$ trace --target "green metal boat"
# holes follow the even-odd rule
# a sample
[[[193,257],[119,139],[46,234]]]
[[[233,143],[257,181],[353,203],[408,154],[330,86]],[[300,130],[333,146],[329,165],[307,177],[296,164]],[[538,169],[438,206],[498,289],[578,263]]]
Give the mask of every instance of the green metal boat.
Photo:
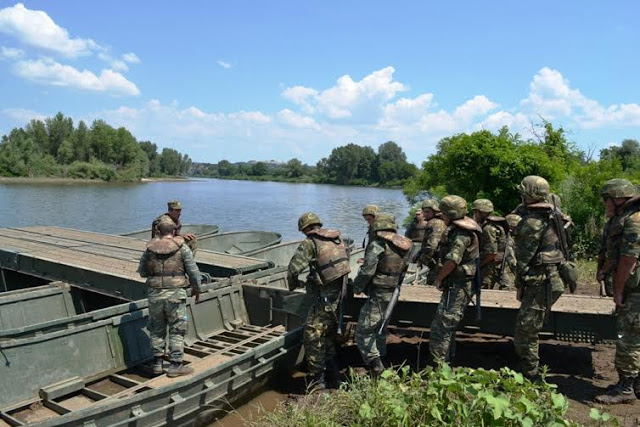
[[[211,235],[218,233],[219,229],[218,225],[202,224],[183,224],[181,230],[181,234],[194,234],[199,239]],[[134,238],[145,240],[149,240],[151,237],[151,228],[127,232],[120,235]]]
[[[236,231],[206,236],[198,239],[197,244],[198,248],[216,252],[238,255],[242,255],[280,243],[282,236],[280,233],[264,231]]]

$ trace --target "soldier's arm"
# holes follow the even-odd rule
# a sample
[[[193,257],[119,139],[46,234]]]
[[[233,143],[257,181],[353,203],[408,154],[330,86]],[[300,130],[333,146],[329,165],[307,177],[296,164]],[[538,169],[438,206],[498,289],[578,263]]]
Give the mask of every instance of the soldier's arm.
[[[537,252],[545,226],[544,222],[539,219],[530,217],[523,220],[517,230],[517,236],[515,240],[516,244],[515,249],[517,278],[525,273],[530,263]],[[519,287],[519,281],[516,281],[516,287]]]
[[[481,266],[483,267],[489,264],[495,260],[499,250],[498,239],[499,239],[497,227],[491,224],[485,226],[482,233],[480,256],[481,260]]]
[[[375,274],[380,255],[383,254],[385,249],[382,243],[380,243],[377,239],[370,242],[365,252],[365,256],[363,264],[361,265],[356,278],[353,284],[354,292],[359,293],[363,292]]]
[[[446,226],[443,221],[437,221],[434,225],[432,229],[432,233],[426,236],[426,240],[423,244],[422,251],[423,259],[426,261],[431,261],[437,250],[445,230]]]
[[[303,270],[309,266],[314,257],[314,245],[311,239],[307,238],[299,245],[289,263],[287,278],[289,289],[293,290],[298,287],[298,276]]]
[[[624,289],[636,266],[638,258],[640,257],[640,212],[636,212],[625,221],[622,238],[619,250],[620,256],[616,272],[614,286],[614,300],[617,306],[622,306]]]
[[[146,268],[147,262],[147,251],[145,250],[141,258],[140,259],[138,268],[138,272],[141,277],[145,278],[149,276],[149,274]]]
[[[450,273],[459,265],[463,258],[465,251],[473,242],[470,232],[456,232],[452,239],[450,239],[451,245],[448,252],[443,259],[443,264],[439,271],[435,281],[435,284],[439,286]]]
[[[413,230],[415,222],[413,220],[409,225],[405,231],[405,237],[409,237],[410,238],[413,232]]]
[[[185,244],[183,244],[180,249],[184,264],[186,273],[189,278],[190,285],[195,292],[201,292],[201,275],[192,252],[189,247]]]

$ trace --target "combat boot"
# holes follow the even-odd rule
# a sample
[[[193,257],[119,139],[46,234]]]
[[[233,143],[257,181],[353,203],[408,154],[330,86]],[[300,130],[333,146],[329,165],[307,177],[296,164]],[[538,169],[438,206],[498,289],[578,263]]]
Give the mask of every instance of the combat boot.
[[[635,402],[636,398],[634,392],[634,377],[620,377],[619,381],[615,386],[610,388],[603,394],[596,397],[595,399],[598,403],[607,404],[615,404]]]
[[[326,369],[325,374],[326,384],[327,388],[334,389],[339,388],[340,382],[340,373],[337,361],[336,359],[329,359],[326,363]]]
[[[156,357],[154,361],[153,367],[153,371],[152,371],[154,375],[159,375],[163,373],[163,358],[161,357]]]
[[[170,366],[167,370],[167,376],[172,378],[175,377],[181,376],[188,375],[194,372],[193,368],[186,366],[181,363],[177,362],[179,363],[172,362]]]
[[[312,393],[325,390],[327,386],[325,378],[325,374],[324,370],[319,372],[315,373],[311,381],[308,385],[307,390],[308,388],[308,393]]]
[[[385,368],[380,358],[381,357],[376,357],[369,362],[370,373],[371,373],[372,378],[379,378],[382,373],[385,369]]]

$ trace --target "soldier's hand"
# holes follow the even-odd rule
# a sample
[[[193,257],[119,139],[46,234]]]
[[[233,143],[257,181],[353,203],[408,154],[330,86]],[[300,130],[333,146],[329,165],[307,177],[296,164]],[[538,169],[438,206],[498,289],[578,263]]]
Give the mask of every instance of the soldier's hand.
[[[190,234],[184,234],[183,237],[187,240],[189,241],[196,240],[196,238],[195,234],[188,233]]]
[[[195,299],[195,303],[198,304],[200,301],[200,292],[195,291],[191,294],[193,295]]]
[[[521,302],[524,294],[524,288],[518,288],[516,291],[516,297],[519,302]]]
[[[621,292],[615,292],[613,298],[614,302],[616,306],[616,310],[619,308],[624,307],[625,305],[623,302],[623,293]]]

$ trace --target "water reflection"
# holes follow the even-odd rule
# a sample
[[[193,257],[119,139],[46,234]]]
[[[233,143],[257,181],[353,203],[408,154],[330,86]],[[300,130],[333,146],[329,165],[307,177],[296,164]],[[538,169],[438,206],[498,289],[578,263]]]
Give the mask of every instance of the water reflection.
[[[322,218],[325,226],[339,228],[345,235],[354,237],[358,243],[364,235],[367,226],[361,216],[363,206],[371,203],[379,205],[383,211],[393,213],[400,222],[408,215],[408,203],[400,190],[307,184],[199,179],[199,180],[126,184],[79,183],[63,184],[0,184],[0,212],[3,227],[50,225],[109,233],[120,233],[149,227],[152,219],[166,209],[166,202],[171,199],[180,199],[184,205],[183,218],[184,223],[211,223],[219,225],[222,231],[259,229],[281,232],[284,241],[302,238],[297,229],[297,219],[304,211],[314,211]]]

